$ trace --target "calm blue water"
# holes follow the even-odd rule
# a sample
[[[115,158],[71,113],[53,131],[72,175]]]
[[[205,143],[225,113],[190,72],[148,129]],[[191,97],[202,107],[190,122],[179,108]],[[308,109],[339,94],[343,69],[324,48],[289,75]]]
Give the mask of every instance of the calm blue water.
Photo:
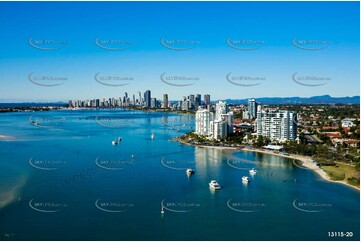
[[[297,167],[290,159],[257,153],[193,147],[170,142],[171,138],[189,131],[194,124],[194,116],[130,111],[88,111],[25,112],[0,114],[0,135],[6,136],[0,142],[0,240],[359,240],[359,192],[340,184],[330,183],[320,179],[314,172]],[[249,184],[243,184],[241,178],[254,166],[258,171]],[[328,232],[352,232],[354,237],[330,238]],[[209,189],[208,182],[215,178],[223,188],[216,192]],[[184,168],[194,168],[195,174],[188,178]],[[112,146],[111,141],[122,136],[120,145]],[[162,203],[165,213],[161,216]],[[151,139],[151,133],[156,137]]]

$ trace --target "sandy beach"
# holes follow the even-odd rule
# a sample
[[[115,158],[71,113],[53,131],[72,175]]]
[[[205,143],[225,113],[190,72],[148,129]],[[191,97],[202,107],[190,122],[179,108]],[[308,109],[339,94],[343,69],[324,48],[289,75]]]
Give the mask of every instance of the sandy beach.
[[[324,170],[318,166],[316,162],[313,162],[313,159],[310,157],[292,154],[286,155],[279,153],[273,152],[275,151],[257,149],[253,148],[254,149],[245,148],[241,149],[241,150],[236,147],[230,147],[212,146],[200,145],[196,145],[196,147],[208,148],[221,149],[237,151],[255,152],[279,156],[296,160],[300,161],[302,166],[300,166],[295,162],[293,163],[297,166],[304,169],[309,169],[315,172],[322,178],[330,182],[343,184],[358,190],[360,191],[360,188],[351,185],[344,181],[335,181],[330,179],[330,178]],[[184,144],[194,146],[194,145],[182,142],[180,143]]]

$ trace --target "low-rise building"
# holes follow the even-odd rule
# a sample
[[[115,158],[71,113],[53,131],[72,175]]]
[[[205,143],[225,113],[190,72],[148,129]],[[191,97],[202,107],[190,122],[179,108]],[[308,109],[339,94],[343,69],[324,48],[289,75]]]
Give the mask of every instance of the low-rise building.
[[[346,118],[341,121],[341,125],[343,128],[348,127],[356,126],[355,125],[353,122],[356,120],[354,119]]]
[[[323,133],[327,135],[325,136],[327,136],[331,139],[338,138],[342,138],[342,136],[340,132],[325,132]]]

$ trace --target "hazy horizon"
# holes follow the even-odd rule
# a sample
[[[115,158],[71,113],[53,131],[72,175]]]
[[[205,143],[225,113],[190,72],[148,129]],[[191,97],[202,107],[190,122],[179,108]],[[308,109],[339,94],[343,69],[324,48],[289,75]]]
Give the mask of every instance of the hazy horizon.
[[[8,100],[0,99],[0,103],[68,103],[68,101],[73,100],[71,101],[84,100],[90,100],[104,98],[102,97],[92,97],[94,98],[78,99],[58,100],[19,100],[13,99],[15,100]],[[217,101],[220,100],[227,100],[225,99],[237,100],[252,99],[252,98],[256,99],[271,98],[308,98],[324,96],[329,96],[332,98],[345,98],[360,97],[359,95],[351,96],[338,96],[340,97],[332,96],[327,94],[314,96],[310,96],[306,97],[302,96],[288,96],[282,97],[278,96],[270,97],[250,97],[230,98],[212,99],[212,95],[210,93],[211,97],[211,102]],[[170,102],[180,101],[178,99],[169,99]],[[107,99],[110,98],[117,98],[121,96],[116,96],[118,97],[103,97]],[[203,102],[204,99],[204,94],[201,94],[202,98],[201,98]],[[162,100],[162,97],[157,97],[156,96],[157,100]],[[194,94],[198,94],[196,93],[191,93]],[[152,98],[154,98],[153,95]]]

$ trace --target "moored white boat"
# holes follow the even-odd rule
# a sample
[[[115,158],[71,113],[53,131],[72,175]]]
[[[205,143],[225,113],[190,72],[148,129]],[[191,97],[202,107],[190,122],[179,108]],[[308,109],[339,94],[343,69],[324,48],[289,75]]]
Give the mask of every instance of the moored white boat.
[[[249,172],[251,175],[255,175],[257,172],[258,171],[253,168],[249,170]]]
[[[243,176],[242,178],[242,182],[247,183],[250,181],[248,177],[247,176]]]
[[[186,170],[186,173],[191,175],[194,174],[194,170],[189,168]]]
[[[219,184],[218,184],[216,180],[211,180],[211,182],[209,184],[210,188],[214,189],[215,190],[220,190],[221,188]]]

